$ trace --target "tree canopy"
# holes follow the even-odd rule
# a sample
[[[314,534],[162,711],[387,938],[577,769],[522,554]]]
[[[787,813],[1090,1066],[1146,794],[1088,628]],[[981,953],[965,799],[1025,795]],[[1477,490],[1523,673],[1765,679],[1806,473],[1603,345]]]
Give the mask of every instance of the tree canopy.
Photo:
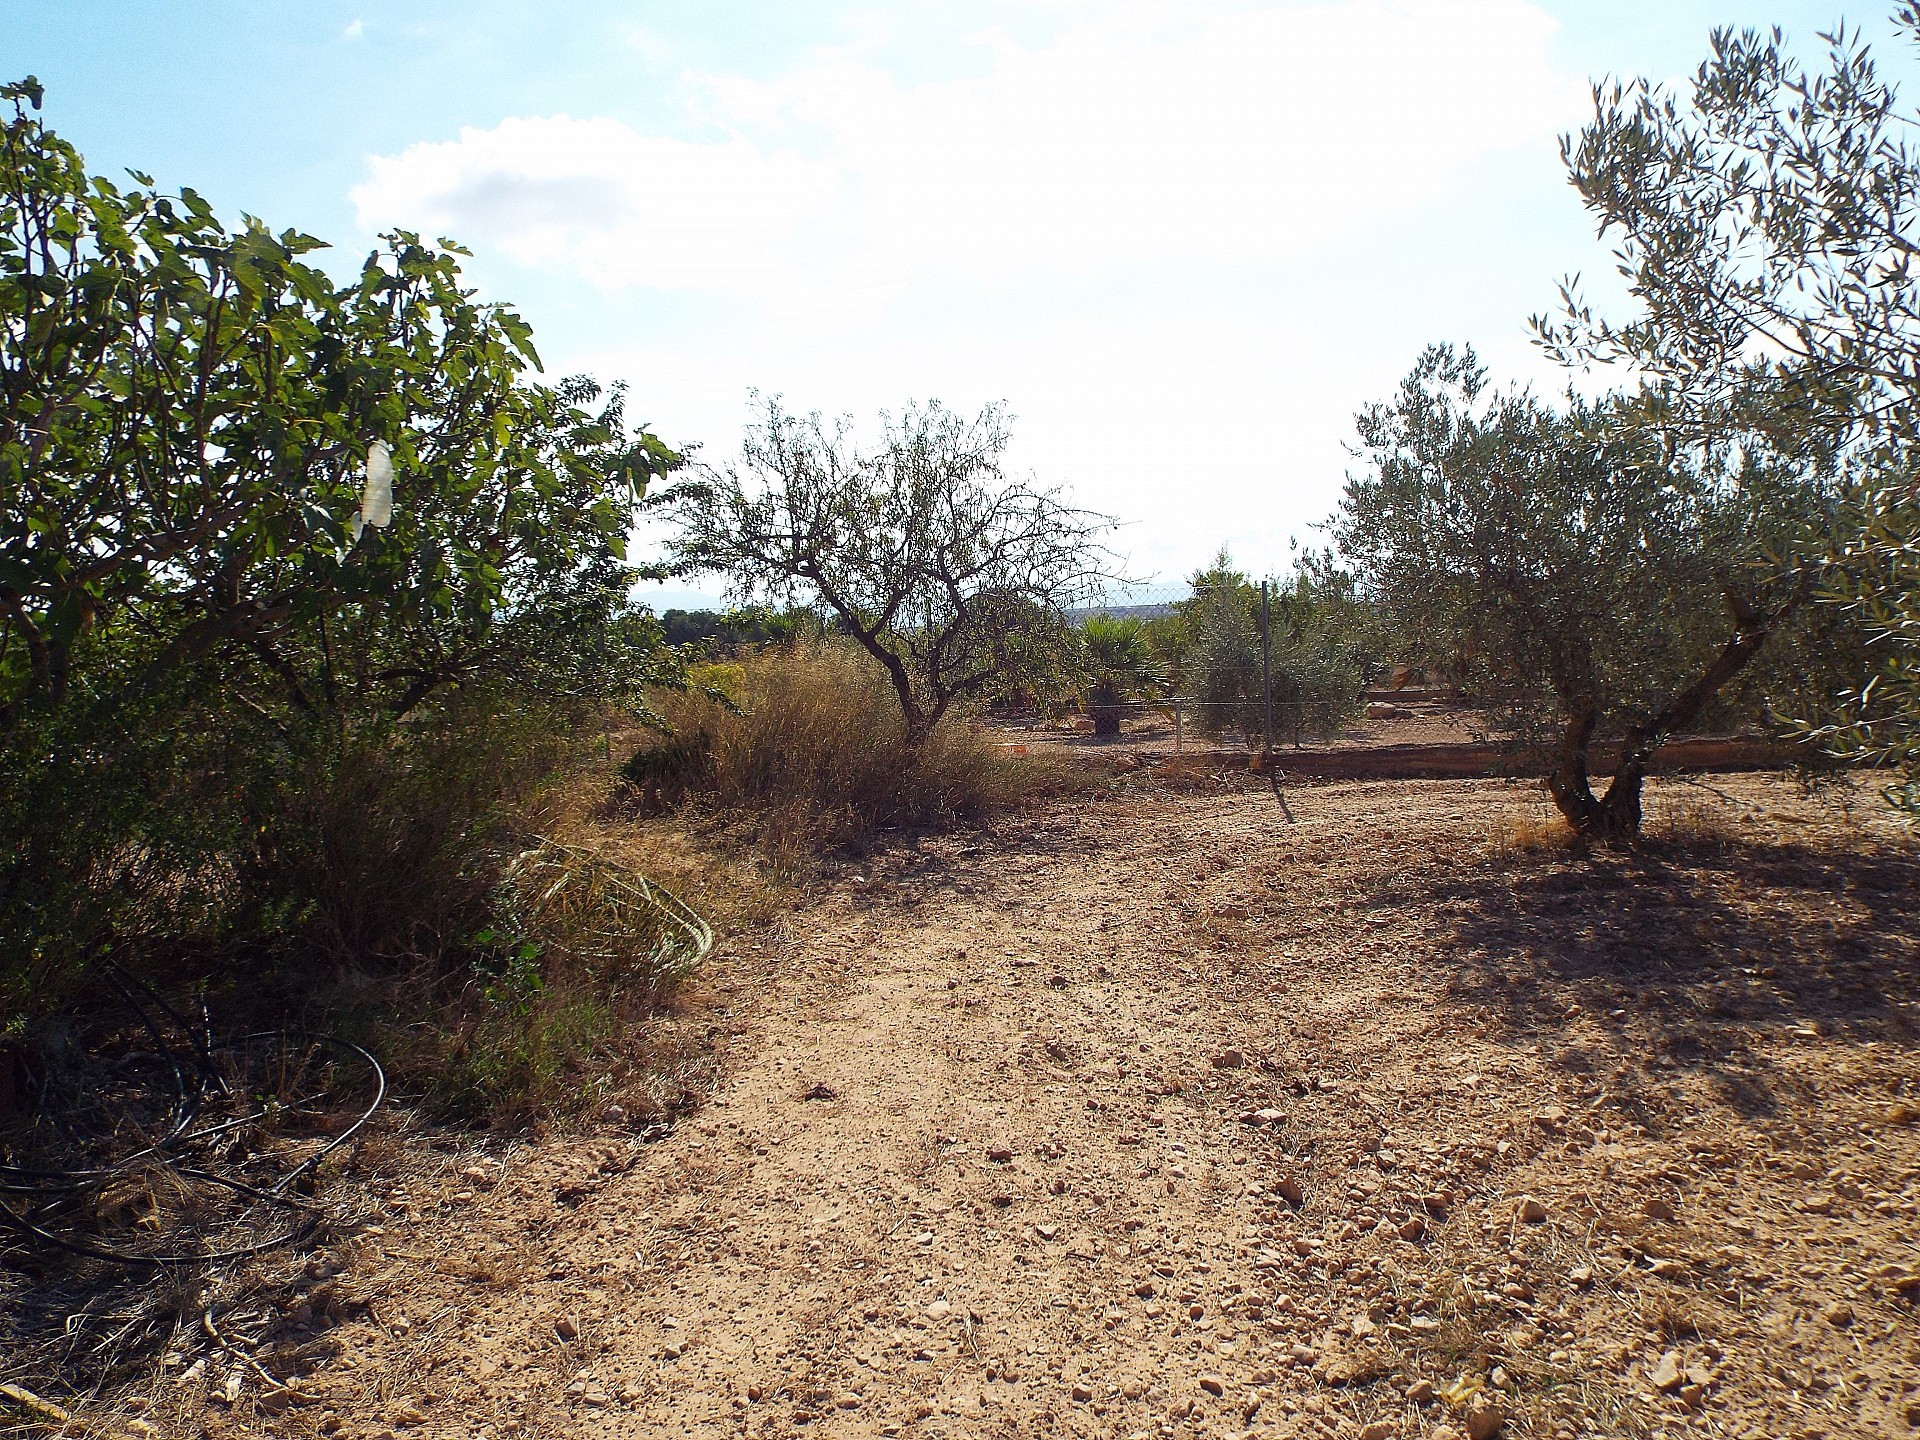
[[[1459,656],[1468,684],[1491,704],[1505,733],[1547,760],[1549,790],[1570,823],[1584,834],[1629,835],[1640,825],[1640,785],[1664,739],[1730,713],[1742,698],[1733,684],[1801,610],[1811,588],[1807,575],[1773,560],[1805,515],[1823,509],[1831,481],[1817,469],[1752,450],[1728,467],[1706,452],[1682,450],[1629,401],[1568,402],[1559,410],[1517,391],[1495,392],[1473,352],[1436,345],[1425,352],[1393,400],[1369,408],[1358,418],[1365,470],[1350,476],[1337,530],[1338,541],[1403,632],[1430,651]],[[1620,755],[1607,794],[1596,798],[1590,781],[1591,749],[1602,736],[1619,741]]]
[[[1920,808],[1920,509],[1913,458],[1920,427],[1920,305],[1913,264],[1920,253],[1920,156],[1908,138],[1912,122],[1858,30],[1842,26],[1826,36],[1825,66],[1805,67],[1791,56],[1780,31],[1718,29],[1690,85],[1671,89],[1644,81],[1595,87],[1596,119],[1563,146],[1571,178],[1615,249],[1641,313],[1625,322],[1597,316],[1570,281],[1562,316],[1534,322],[1550,351],[1573,363],[1622,362],[1646,381],[1643,402],[1671,427],[1722,451],[1757,443],[1788,454],[1835,456],[1849,483],[1844,505],[1809,511],[1803,549],[1824,559],[1820,596],[1847,612],[1870,638],[1876,667],[1811,712],[1804,728],[1844,756],[1894,768],[1893,799]],[[1907,3],[1892,12],[1896,35],[1920,43],[1920,6]]]
[[[670,554],[682,570],[725,573],[741,598],[803,599],[820,604],[886,670],[910,736],[924,737],[954,705],[1026,676],[1053,678],[1071,666],[1074,644],[1063,609],[1098,588],[1106,556],[1099,539],[1111,523],[1005,471],[1009,419],[1001,406],[989,406],[969,420],[933,401],[884,418],[880,441],[868,450],[854,444],[850,419],[829,427],[818,414],[799,418],[768,396],[746,433],[742,463],[675,486],[679,530]]]
[[[671,470],[678,458],[650,434],[627,435],[618,392],[595,413],[590,383],[528,384],[537,360],[527,327],[510,309],[477,304],[459,282],[458,249],[396,233],[342,286],[307,261],[320,241],[253,223],[229,232],[194,191],[169,196],[87,175],[81,157],[30,113],[40,94],[30,81],[3,91],[14,112],[0,132],[0,574],[0,714],[65,700],[85,638],[116,628],[155,670],[214,652],[250,656],[302,708],[343,675],[315,662],[326,626],[362,625],[356,681],[402,712],[432,690],[509,655],[531,616],[551,617],[614,585],[625,534],[648,479]],[[389,527],[356,527],[373,447],[392,468],[395,502]]]
[[[497,680],[529,695],[635,698],[659,673],[659,627],[632,605],[624,542],[649,483],[681,462],[655,435],[628,426],[622,396],[581,379],[542,384],[528,326],[507,307],[479,303],[461,281],[458,247],[395,232],[341,281],[313,263],[321,241],[251,220],[229,229],[192,189],[166,195],[140,174],[129,188],[88,172],[80,154],[39,120],[40,87],[31,80],[0,88],[8,113],[0,126],[0,834],[0,927],[10,951],[81,946],[108,922],[60,908],[78,891],[110,904],[139,866],[168,876],[153,892],[184,895],[196,865],[230,878],[293,820],[288,778],[322,771],[353,745],[388,759],[404,750],[397,726],[452,689]]]

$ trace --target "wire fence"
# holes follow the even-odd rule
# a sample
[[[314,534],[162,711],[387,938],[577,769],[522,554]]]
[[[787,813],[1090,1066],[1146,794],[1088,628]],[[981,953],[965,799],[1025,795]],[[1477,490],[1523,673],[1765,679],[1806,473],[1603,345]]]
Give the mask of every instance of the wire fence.
[[[1190,696],[1118,701],[1110,705],[1080,704],[1063,713],[1036,706],[1006,706],[993,712],[1001,723],[1043,724],[1073,713],[1090,726],[1094,737],[1122,738],[1146,748],[1171,748],[1176,754],[1191,748],[1243,747],[1253,753],[1268,744],[1267,709],[1263,696],[1231,701],[1204,701]],[[1321,701],[1274,700],[1272,704],[1271,745],[1276,749],[1298,749],[1334,738],[1357,716],[1353,706]]]
[[[1328,741],[1360,713],[1358,685],[1353,696],[1338,698],[1301,696],[1302,686],[1276,669],[1273,660],[1273,609],[1282,591],[1280,582],[1268,579],[1254,582],[1259,675],[1241,677],[1234,687],[1240,693],[1210,698],[1188,694],[1117,699],[1103,704],[1090,697],[1077,708],[1091,720],[1095,736],[1117,737],[1126,729],[1135,730],[1135,739],[1169,739],[1175,752],[1191,744],[1240,744],[1251,750],[1301,747],[1309,741]],[[1193,581],[1117,585],[1101,598],[1068,613],[1083,622],[1096,616],[1151,621],[1175,614],[1198,597]],[[1138,734],[1142,728],[1169,733]]]

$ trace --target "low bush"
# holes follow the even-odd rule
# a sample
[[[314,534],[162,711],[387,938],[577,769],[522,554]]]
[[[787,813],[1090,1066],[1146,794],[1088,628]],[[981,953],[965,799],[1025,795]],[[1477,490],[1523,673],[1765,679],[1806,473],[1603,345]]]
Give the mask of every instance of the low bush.
[[[640,747],[622,771],[638,804],[655,812],[685,806],[752,819],[771,858],[791,860],[813,847],[857,841],[880,828],[981,818],[1063,782],[1064,772],[1012,754],[962,719],[945,719],[918,745],[910,744],[898,705],[877,663],[848,644],[825,642],[749,655],[738,662],[724,701],[696,690],[662,695],[656,702],[671,731]]]

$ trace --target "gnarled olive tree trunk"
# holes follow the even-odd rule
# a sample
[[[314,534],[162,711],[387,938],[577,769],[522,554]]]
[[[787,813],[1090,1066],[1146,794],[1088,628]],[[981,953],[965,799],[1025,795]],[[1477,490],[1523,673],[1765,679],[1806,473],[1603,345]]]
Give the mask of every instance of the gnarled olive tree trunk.
[[[1713,698],[1758,653],[1783,619],[1806,598],[1803,587],[1773,609],[1761,611],[1730,590],[1724,594],[1737,629],[1699,678],[1654,715],[1625,733],[1610,781],[1603,795],[1594,794],[1591,772],[1592,746],[1598,727],[1599,703],[1590,665],[1555,676],[1567,719],[1546,787],[1562,815],[1580,836],[1604,840],[1630,839],[1639,833],[1643,819],[1642,790],[1656,754],[1670,736],[1693,725]]]

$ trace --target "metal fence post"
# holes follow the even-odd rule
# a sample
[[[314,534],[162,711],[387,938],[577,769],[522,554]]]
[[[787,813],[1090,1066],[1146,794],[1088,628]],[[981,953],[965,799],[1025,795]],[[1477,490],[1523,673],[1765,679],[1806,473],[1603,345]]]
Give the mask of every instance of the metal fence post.
[[[1270,581],[1263,580],[1261,586],[1261,627],[1265,756],[1268,766],[1272,764],[1273,742],[1273,728],[1270,647]]]
[[[1183,748],[1182,711],[1182,698],[1176,695],[1173,704],[1176,747],[1176,753],[1180,752]]]

